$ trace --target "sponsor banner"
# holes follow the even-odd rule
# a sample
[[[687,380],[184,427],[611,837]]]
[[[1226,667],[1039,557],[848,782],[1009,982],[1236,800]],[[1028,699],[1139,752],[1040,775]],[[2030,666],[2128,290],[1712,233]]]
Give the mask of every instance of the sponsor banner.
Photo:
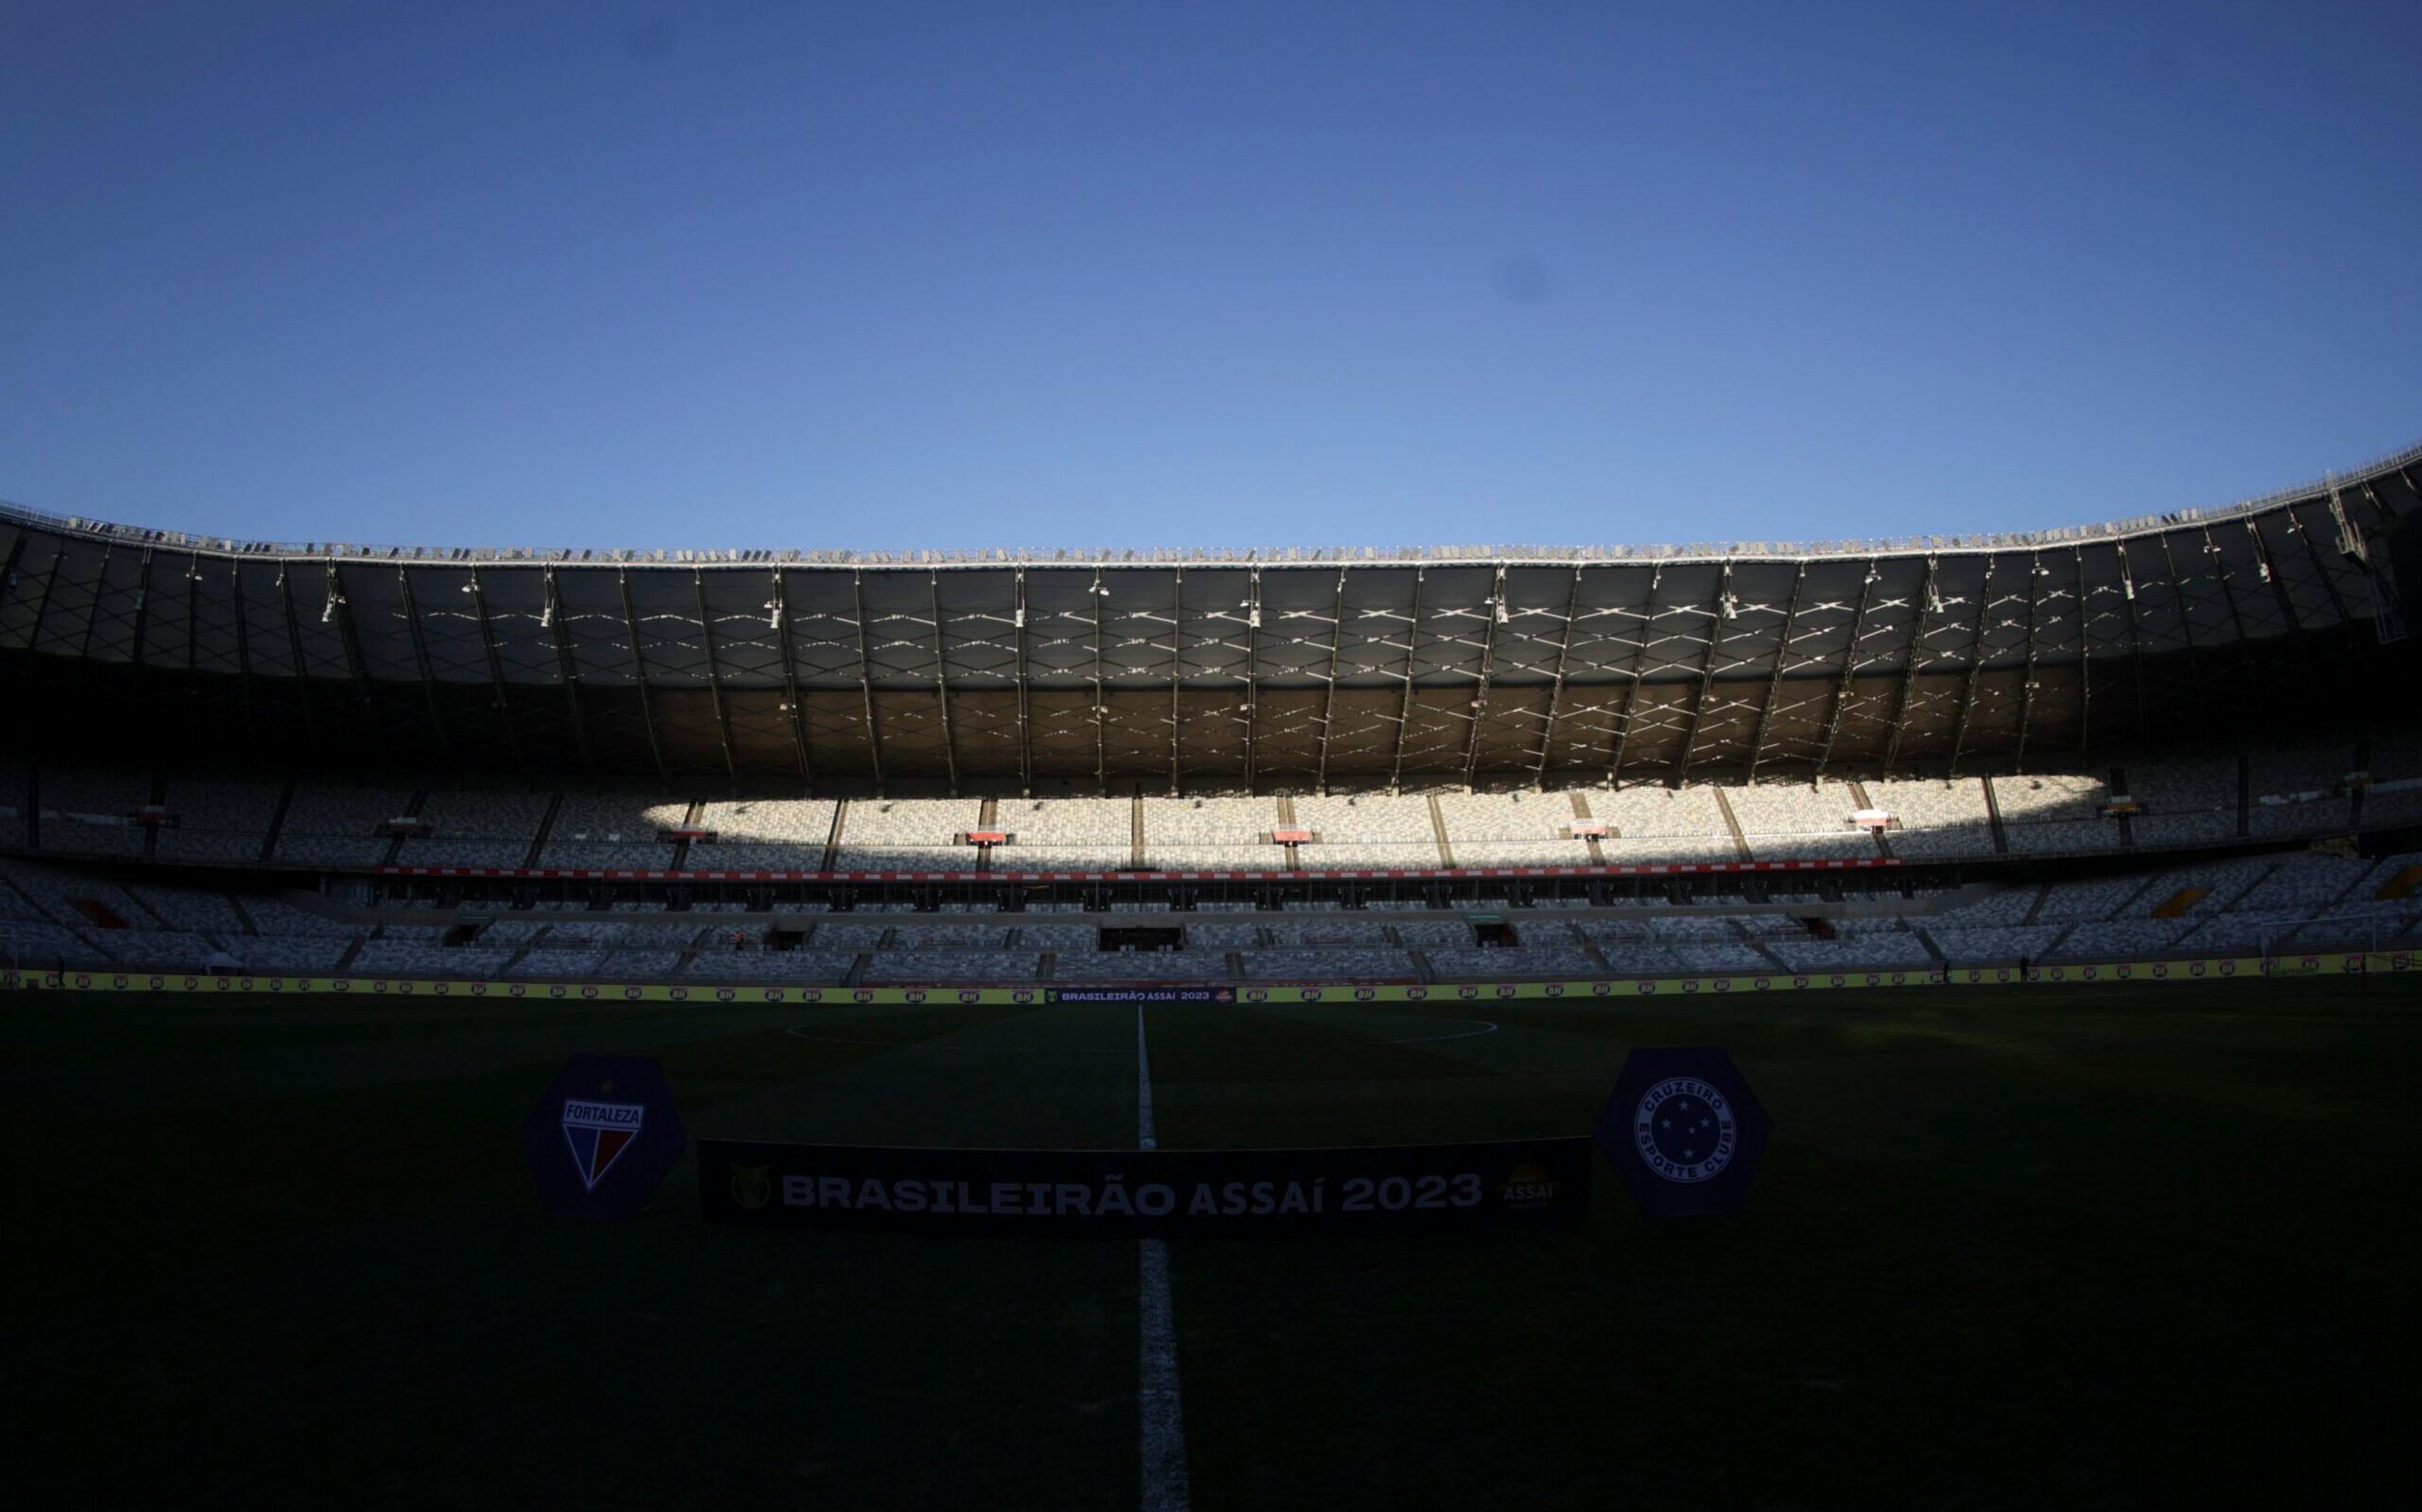
[[[1514,1224],[1578,1222],[1587,1213],[1592,1161],[1588,1138],[1466,1145],[1278,1150],[966,1150],[793,1145],[718,1140],[700,1141],[701,1212],[710,1222],[946,1234],[1233,1237],[1453,1231]]]
[[[611,1219],[635,1218],[645,1206],[687,1144],[668,1083],[658,1064],[652,1059],[582,1054],[571,1058],[522,1122],[519,1136],[541,1206],[557,1216]]]
[[[1234,987],[1046,988],[1046,1001],[1053,1003],[1126,1004],[1211,1003],[1233,1004],[1238,999]]]

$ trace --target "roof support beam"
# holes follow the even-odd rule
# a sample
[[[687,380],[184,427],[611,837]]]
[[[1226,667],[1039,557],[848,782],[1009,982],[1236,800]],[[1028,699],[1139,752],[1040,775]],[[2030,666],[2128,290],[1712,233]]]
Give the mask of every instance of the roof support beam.
[[[1722,565],[1717,603],[1709,625],[1690,725],[1674,777],[1676,787],[1685,783],[1696,751],[1706,706],[1711,694],[1712,679],[1724,626],[1737,614],[1737,603],[1732,589],[1734,561],[1727,557]]]
[[[801,694],[796,677],[795,656],[784,576],[778,568],[770,570],[770,595],[766,605],[776,631],[782,680],[784,714],[791,737],[804,796],[813,797],[813,770],[805,726]]]
[[[1938,558],[1927,555],[1920,594],[1912,609],[1910,635],[1904,652],[1904,664],[1898,684],[1894,713],[1888,734],[1883,771],[1888,778],[1895,772],[1927,616],[1939,606],[1937,592]]]
[[[947,661],[942,607],[940,603],[937,570],[929,569],[929,584],[935,664],[934,674],[950,794],[953,798],[959,796],[959,782],[947,685]]]
[[[2072,546],[2070,550],[2075,595],[2075,621],[2077,628],[2078,659],[2077,665],[2079,694],[2077,751],[2090,750],[2092,682],[2091,667],[2093,659],[2087,611],[2087,597],[2082,547]]]
[[[309,693],[311,679],[305,658],[297,613],[287,566],[280,562],[275,585],[283,602],[293,676],[294,694],[302,717],[307,742],[310,746],[315,762],[320,759],[322,750]]]
[[[408,571],[400,563],[397,569],[401,607],[408,628],[417,672],[421,683],[432,734],[436,740],[440,756],[449,769],[460,770],[446,726],[431,660],[428,653],[424,630],[418,612]]]
[[[53,555],[44,572],[42,590],[35,604],[34,616],[28,630],[26,647],[27,650],[38,650],[42,625],[52,600],[57,575],[65,554],[66,538],[55,536]]]
[[[1014,685],[1022,797],[1032,798],[1033,764],[1030,727],[1030,688],[1027,658],[1028,616],[1025,570],[1020,567],[1014,575]]]
[[[2292,534],[2302,544],[2308,559],[2327,593],[2339,623],[2351,625],[2354,617],[2337,587],[2328,561],[2314,543],[2311,533],[2304,524],[2294,507],[2290,506],[2284,511]]]
[[[2034,707],[2039,650],[2039,626],[2049,570],[2043,564],[2040,552],[2029,552],[2029,585],[2025,658],[2021,694],[2017,744],[2014,759],[2014,770],[2024,772]]]
[[[384,757],[393,756],[360,645],[357,630],[351,616],[349,600],[341,590],[338,564],[330,559],[325,565],[329,598],[323,612],[323,620],[332,620],[338,628],[355,694],[370,728],[374,746]]]
[[[1798,564],[1775,655],[1775,665],[1754,730],[1747,780],[1754,783],[1764,756],[1765,747],[1791,652],[1793,633],[1803,595],[1809,564],[1804,559]]]
[[[248,616],[243,596],[240,560],[228,558],[230,613],[233,620],[240,689],[249,753],[257,765],[264,758],[259,733],[256,680],[250,651]],[[198,553],[189,570],[198,590],[200,573]],[[299,666],[295,674],[299,682],[301,675]]]
[[[2301,633],[2305,628],[2301,616],[2255,520],[2250,518],[2243,522],[2257,565],[2257,574],[2270,588],[2283,625],[2288,631]]]
[[[580,707],[578,668],[570,647],[569,634],[559,591],[553,569],[549,569],[543,573],[542,628],[550,630],[573,735],[586,773],[594,782],[598,769]]]
[[[2184,645],[2188,672],[2189,696],[2198,701],[2204,696],[2205,687],[2196,654],[2194,616],[2189,611],[2185,600],[2182,583],[2168,535],[2165,531],[2156,537],[2162,553],[2166,582],[2179,615],[2181,638]]]
[[[1402,762],[1414,698],[1420,621],[1425,579],[1425,569],[1417,567],[1411,600],[1411,615],[1408,624],[1403,695],[1390,772],[1389,790],[1392,795],[1400,790]]]
[[[1170,762],[1168,796],[1178,797],[1181,773],[1181,674],[1183,600],[1183,566],[1173,570],[1171,631],[1170,715]]]
[[[1544,791],[1546,771],[1550,759],[1555,728],[1559,717],[1578,614],[1578,599],[1583,569],[1577,565],[1573,570],[1564,618],[1564,627],[1540,746],[1534,766],[1533,791]]]
[[[1336,692],[1344,615],[1346,569],[1340,566],[1335,592],[1330,642],[1315,775],[1315,793],[1325,797],[1328,793],[1328,771],[1333,727]]]
[[[102,616],[102,595],[106,590],[108,569],[114,558],[115,541],[104,542],[103,553],[93,583],[91,601],[87,608],[86,623],[78,652],[80,659],[90,660],[94,632]]]
[[[2137,718],[2133,737],[2138,741],[2147,740],[2151,725],[2144,672],[2146,654],[2142,623],[2132,575],[2132,565],[2128,557],[2125,541],[2114,543],[2115,559],[2119,567],[2124,605],[2129,625],[2131,648],[2130,662]]]
[[[154,548],[147,544],[139,557],[132,637],[129,649],[129,662],[138,678],[144,667],[144,638],[148,629],[150,579],[150,570],[154,556]],[[190,636],[191,623],[189,619],[188,630]]]
[[[711,702],[715,716],[721,753],[727,770],[727,779],[736,792],[738,774],[729,708],[720,675],[719,659],[714,629],[714,617],[703,586],[702,570],[693,568],[693,584],[702,646],[705,654]]]
[[[853,611],[857,637],[865,733],[873,777],[878,797],[887,795],[879,732],[872,692],[871,654],[863,593],[862,571],[852,569]]]
[[[1484,642],[1475,694],[1470,704],[1470,720],[1462,783],[1469,789],[1473,784],[1481,735],[1492,677],[1497,625],[1507,621],[1505,568],[1501,562],[1496,569],[1484,624]]]
[[[1618,787],[1621,768],[1626,756],[1629,735],[1636,721],[1641,688],[1657,616],[1657,596],[1661,584],[1662,562],[1652,565],[1650,581],[1640,624],[1628,687],[1626,692],[1624,711],[1617,726],[1607,779],[1610,789]]]
[[[1258,635],[1261,620],[1261,569],[1257,565],[1250,569],[1245,662],[1246,701],[1243,709],[1245,728],[1244,750],[1244,786],[1249,796],[1255,792],[1257,777],[1258,661]]]
[[[521,758],[520,746],[502,662],[501,647],[495,634],[478,568],[476,564],[468,569],[468,590],[472,599],[485,657],[491,676],[494,701],[508,750],[518,765]]]
[[[2222,551],[2208,525],[2204,529],[2204,552],[2212,573],[2221,583],[2223,599],[2228,609],[2233,638],[2230,649],[2240,668],[2247,672],[2244,680],[2252,694],[2257,715],[2266,711],[2272,698],[2262,659],[2253,651],[2236,585]]]
[[[1956,776],[1979,688],[1985,646],[1984,637],[1989,627],[1992,594],[1992,577],[1998,558],[1990,553],[1986,556],[1977,592],[1977,610],[1969,650],[1969,667],[1959,703],[1955,711],[1952,747],[1947,770]]]
[[[669,782],[651,698],[646,667],[642,654],[635,603],[630,592],[626,569],[617,569],[617,583],[625,619],[628,647],[632,661],[636,692],[652,758],[661,785]]]
[[[1860,652],[1877,585],[1881,579],[1878,558],[1868,560],[1849,639],[1844,649],[1842,670],[1831,705],[1815,773],[1820,780],[1830,765],[1860,662]]]

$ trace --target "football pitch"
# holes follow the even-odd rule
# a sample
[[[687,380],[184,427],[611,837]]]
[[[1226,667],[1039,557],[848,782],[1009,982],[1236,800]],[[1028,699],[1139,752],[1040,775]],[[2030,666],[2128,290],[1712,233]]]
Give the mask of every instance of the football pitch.
[[[1445,1236],[1171,1241],[1167,1260],[1187,1482],[1194,1507],[2168,1504],[2275,1494],[2364,1504],[2404,1498],[2415,1316],[2413,1196],[2422,1140],[2422,982],[2381,979],[1843,991],[1792,997],[1409,1005],[1156,1005],[1142,1010],[1155,1130],[1163,1148],[1452,1142],[1587,1132],[1629,1046],[1717,1043],[1731,1049],[1777,1126],[1747,1215],[1648,1224],[1602,1165],[1585,1224]],[[636,1224],[587,1225],[537,1212],[514,1128],[569,1052],[648,1054],[664,1063],[690,1135],[857,1144],[1133,1148],[1139,1133],[1138,1009],[1120,1005],[757,1006],[22,994],[0,999],[16,1202],[9,1221],[11,1376],[27,1504],[312,1503],[404,1506],[1136,1507],[1147,1495],[1139,1383],[1152,1350],[1134,1241],[822,1233],[702,1224],[691,1156]]]

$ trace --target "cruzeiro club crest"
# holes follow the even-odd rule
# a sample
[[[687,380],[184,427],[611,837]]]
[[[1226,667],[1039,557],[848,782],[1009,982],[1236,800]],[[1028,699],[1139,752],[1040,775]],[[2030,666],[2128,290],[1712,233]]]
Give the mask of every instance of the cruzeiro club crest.
[[[1671,1182],[1692,1183],[1714,1177],[1730,1164],[1738,1143],[1737,1120],[1729,1101],[1713,1086],[1694,1077],[1671,1077],[1654,1083],[1640,1097],[1632,1118],[1634,1145],[1650,1171]]]
[[[563,1102],[560,1122],[574,1165],[587,1191],[593,1191],[640,1131],[645,1115],[645,1104],[568,1099]]]

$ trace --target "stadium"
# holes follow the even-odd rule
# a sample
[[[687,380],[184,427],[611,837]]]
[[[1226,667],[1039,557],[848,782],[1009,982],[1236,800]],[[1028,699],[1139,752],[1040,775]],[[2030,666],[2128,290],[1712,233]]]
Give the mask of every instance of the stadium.
[[[2422,578],[2418,450],[2250,503],[2034,535],[1858,544],[1164,553],[509,551],[234,542],[9,509],[0,520],[0,665],[14,720],[0,803],[9,883],[0,942],[18,972],[450,983],[913,992],[1097,982],[1383,988],[1691,979],[1731,986],[1859,974],[2258,969],[2282,957],[2402,967],[2415,925],[2422,762],[2399,581]]]
[[[2327,1485],[2388,1499],[2408,1303],[2386,1302],[2412,1224],[2384,1195],[2411,1172],[2414,954],[2422,923],[2422,685],[2400,585],[2422,581],[2422,448],[2249,503],[2025,536],[1835,544],[1166,553],[504,551],[233,541],[9,508],[0,519],[0,943],[29,1268],[14,1342],[36,1376],[37,1493],[209,1505],[292,1487],[368,1504],[1210,1506],[1810,1504],[1855,1483],[1860,1504],[2170,1504]],[[766,1198],[763,1163],[716,1182],[684,1156],[635,1224],[574,1224],[540,1215],[507,1132],[571,1052],[648,1057],[705,1137],[909,1150],[1329,1152],[1566,1138],[1590,1128],[1638,1046],[1724,1045],[1777,1120],[1755,1203],[1737,1217],[1659,1223],[1605,1185],[1554,1229],[1301,1239],[1101,1239],[774,1231],[697,1222]],[[1557,1190],[1523,1165],[1506,1193]]]

